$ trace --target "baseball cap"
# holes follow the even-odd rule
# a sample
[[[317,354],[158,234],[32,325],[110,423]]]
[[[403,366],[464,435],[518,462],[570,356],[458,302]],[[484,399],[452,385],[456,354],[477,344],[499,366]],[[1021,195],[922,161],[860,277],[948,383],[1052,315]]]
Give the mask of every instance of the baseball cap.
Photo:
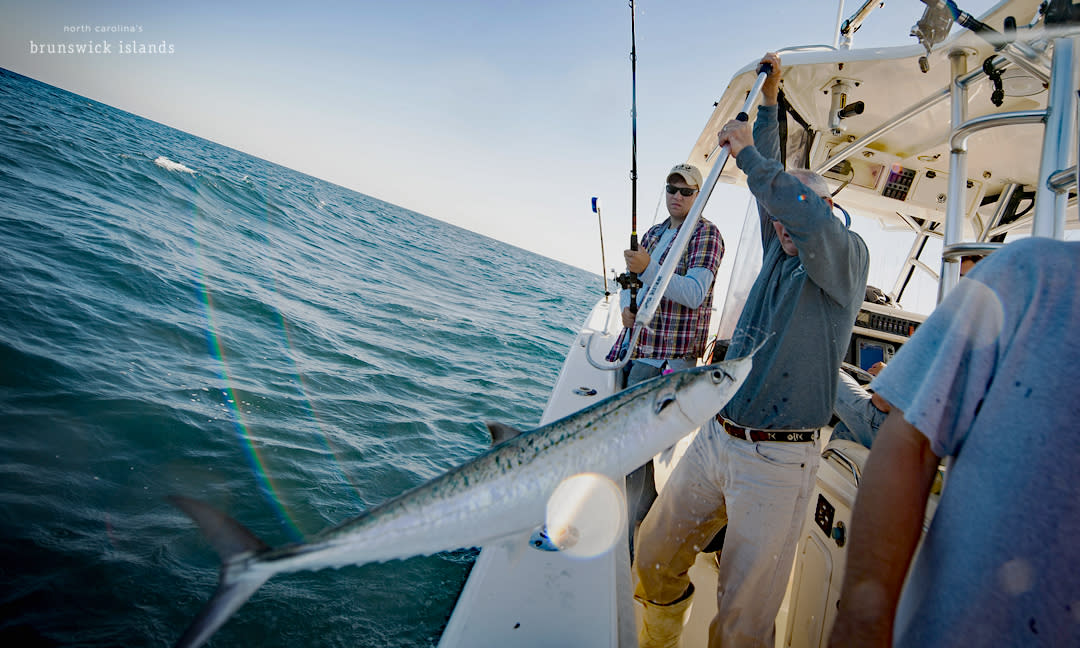
[[[688,185],[700,190],[702,184],[702,176],[697,167],[687,163],[681,163],[673,166],[667,177],[669,181],[672,176],[679,175]]]

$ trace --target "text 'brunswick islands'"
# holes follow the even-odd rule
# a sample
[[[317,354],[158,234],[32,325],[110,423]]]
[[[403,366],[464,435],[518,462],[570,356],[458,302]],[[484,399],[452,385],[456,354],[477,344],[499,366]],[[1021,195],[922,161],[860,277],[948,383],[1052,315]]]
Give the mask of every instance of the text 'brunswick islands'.
[[[39,43],[32,40],[28,42],[30,54],[66,55],[81,54],[106,55],[155,54],[175,54],[175,44],[167,42],[163,40],[149,43],[132,40],[124,40],[114,41],[102,40],[98,41],[92,40],[75,43]]]

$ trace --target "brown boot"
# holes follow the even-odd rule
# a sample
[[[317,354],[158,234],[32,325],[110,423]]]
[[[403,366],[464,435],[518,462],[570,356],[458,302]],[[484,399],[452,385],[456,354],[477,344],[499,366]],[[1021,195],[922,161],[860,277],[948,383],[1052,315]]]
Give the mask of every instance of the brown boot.
[[[677,648],[683,628],[690,611],[694,589],[692,583],[682,597],[669,604],[660,604],[640,598],[636,599],[644,606],[642,629],[639,638],[639,648]]]

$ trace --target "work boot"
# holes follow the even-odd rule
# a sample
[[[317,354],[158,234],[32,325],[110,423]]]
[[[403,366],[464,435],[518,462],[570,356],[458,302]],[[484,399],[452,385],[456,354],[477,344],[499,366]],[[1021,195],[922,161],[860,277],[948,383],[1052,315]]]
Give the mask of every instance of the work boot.
[[[694,588],[692,583],[681,598],[669,604],[660,604],[640,598],[636,599],[644,605],[643,621],[639,639],[639,648],[677,648],[682,631],[691,607]]]

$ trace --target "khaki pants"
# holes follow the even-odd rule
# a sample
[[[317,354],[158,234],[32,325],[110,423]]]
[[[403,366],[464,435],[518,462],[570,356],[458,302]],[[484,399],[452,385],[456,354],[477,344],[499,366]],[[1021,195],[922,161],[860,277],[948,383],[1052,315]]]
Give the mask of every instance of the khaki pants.
[[[782,602],[819,462],[817,443],[751,442],[731,437],[714,420],[703,427],[686,452],[638,531],[635,567],[639,581],[635,596],[665,605],[681,597],[689,584],[688,571],[697,554],[725,523],[729,527],[719,563],[718,612],[710,627],[710,647],[758,646],[771,648],[774,644],[774,620]]]

